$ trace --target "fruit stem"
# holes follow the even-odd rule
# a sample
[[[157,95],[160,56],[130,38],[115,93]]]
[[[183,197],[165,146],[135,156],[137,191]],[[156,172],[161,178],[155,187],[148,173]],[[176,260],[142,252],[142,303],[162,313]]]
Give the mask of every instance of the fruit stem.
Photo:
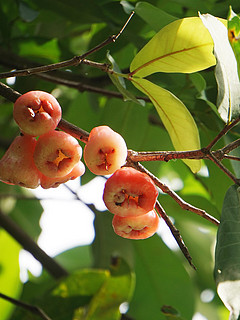
[[[190,254],[188,249],[184,243],[179,231],[174,225],[170,219],[167,215],[165,211],[158,201],[157,200],[155,208],[158,214],[162,217],[169,228],[179,247],[182,252],[192,268],[195,270],[196,270],[196,268],[194,264],[192,262],[192,258]]]

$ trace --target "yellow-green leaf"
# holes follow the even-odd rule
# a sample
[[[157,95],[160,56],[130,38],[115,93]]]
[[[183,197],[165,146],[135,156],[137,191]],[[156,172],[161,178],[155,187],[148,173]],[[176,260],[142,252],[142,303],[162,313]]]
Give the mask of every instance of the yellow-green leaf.
[[[156,109],[165,127],[169,134],[175,149],[179,151],[194,150],[200,148],[200,142],[198,130],[194,120],[190,113],[184,104],[175,96],[170,92],[145,79],[137,78],[133,78],[132,82],[138,89],[144,93],[150,98]],[[183,160],[190,168],[194,172],[200,171],[201,166],[201,160]]]
[[[208,31],[204,26],[200,18],[198,17],[191,17],[178,20],[171,23],[163,28],[140,50],[131,63],[130,68],[130,74],[140,77],[144,77],[157,72],[173,72],[190,73],[205,69],[216,64],[216,60],[213,54],[213,41]]]
[[[4,294],[13,298],[19,298],[21,291],[22,285],[19,278],[19,256],[20,246],[5,230],[1,229],[0,232],[0,246],[1,250],[0,259],[0,292]],[[9,319],[10,315],[14,309],[14,305],[0,298],[0,310],[1,320]]]

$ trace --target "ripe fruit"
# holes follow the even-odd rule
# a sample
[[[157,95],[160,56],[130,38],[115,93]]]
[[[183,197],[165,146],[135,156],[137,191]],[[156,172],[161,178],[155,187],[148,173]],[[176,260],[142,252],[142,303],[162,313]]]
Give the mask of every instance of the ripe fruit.
[[[47,177],[43,175],[41,181],[41,187],[45,189],[51,188],[55,188],[59,186],[60,184],[65,183],[70,180],[73,180],[83,175],[85,171],[85,167],[83,163],[80,160],[75,166],[72,171],[65,176],[64,177],[54,178]]]
[[[127,147],[125,142],[121,135],[114,131],[108,126],[99,126],[92,129],[89,136],[88,141],[84,149],[84,157],[86,164],[91,172],[97,175],[106,175],[111,174],[121,167],[125,163],[127,156]]]
[[[151,179],[148,175],[130,167],[125,167],[117,170],[106,182],[103,197],[103,199],[108,210],[114,214],[121,216],[135,216],[142,215],[152,210],[153,210],[158,194],[158,192],[154,184]]]
[[[124,238],[133,239],[145,239],[152,236],[154,234],[155,234],[158,228],[159,222],[159,218],[154,209],[151,211],[143,215],[137,216],[133,216],[121,217],[117,215],[114,215],[112,222],[113,228],[116,234]]]
[[[34,153],[34,161],[38,170],[42,172],[46,177],[56,178],[63,177],[70,173],[78,162],[80,161],[82,154],[82,149],[77,140],[70,135],[64,132],[60,131],[54,131],[54,130],[40,136],[37,142],[36,147]]]
[[[13,184],[29,188],[34,188],[38,187],[40,183],[41,173],[37,169],[34,163],[33,159],[33,155],[36,144],[36,139],[32,137],[28,136],[17,136],[14,140],[0,161],[0,180],[4,182],[9,184]]]
[[[23,133],[34,136],[38,136],[46,133],[51,130],[54,130],[58,124],[61,118],[61,108],[59,104],[55,98],[51,94],[41,91],[31,91],[24,94],[18,98],[14,104],[13,113],[13,117]]]

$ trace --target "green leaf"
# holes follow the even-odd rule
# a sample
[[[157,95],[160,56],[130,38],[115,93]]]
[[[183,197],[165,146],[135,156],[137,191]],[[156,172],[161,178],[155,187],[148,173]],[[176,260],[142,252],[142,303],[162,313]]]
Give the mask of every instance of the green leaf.
[[[97,294],[93,298],[88,308],[88,312],[84,319],[85,320],[118,320],[121,318],[121,314],[119,308],[121,304],[125,302],[129,302],[132,296],[135,284],[135,280],[134,273],[130,269],[126,261],[121,258],[115,258],[110,270],[111,271],[110,276],[105,282]]]
[[[230,319],[235,320],[239,319],[240,311],[240,192],[239,186],[233,185],[228,190],[225,196],[222,211],[221,222],[218,230],[216,247],[215,252],[215,270],[214,270],[218,293],[221,299],[230,312]]]
[[[174,307],[187,319],[192,319],[194,308],[194,303],[193,284],[180,259],[162,242],[161,238],[156,235],[148,239],[133,241],[135,252],[135,254],[136,289],[130,305],[129,314],[131,316],[138,320],[154,319],[162,319],[161,306],[168,305]]]
[[[95,232],[96,234],[94,242],[92,247],[93,251],[93,255],[95,260],[95,266],[98,268],[107,268],[109,265],[113,256],[122,257],[129,265],[133,265],[133,253],[132,242],[128,240],[122,238],[116,235],[113,230],[112,226],[112,222],[113,214],[107,211],[105,212],[96,214],[94,222]]]
[[[22,19],[27,22],[31,22],[36,19],[39,14],[39,12],[33,9],[26,3],[22,1],[19,4],[19,12]]]
[[[41,308],[51,318],[57,320],[72,320],[75,312],[78,308],[85,308],[90,302],[93,297],[101,288],[110,275],[109,270],[97,269],[81,269],[72,273],[67,277],[63,279],[56,284],[52,285],[51,279],[47,280],[50,284],[44,282],[43,287],[35,285],[35,291],[30,295],[24,298],[24,301],[28,302],[29,304],[36,305]],[[13,320],[29,320],[29,312],[27,312],[21,308],[17,308],[14,314]],[[41,287],[41,290],[36,290]]]
[[[4,230],[0,230],[0,246],[1,250],[0,259],[0,292],[10,297],[18,299],[20,294],[20,291],[22,286],[19,277],[19,261],[18,263],[19,257],[20,245],[10,236]],[[0,308],[1,320],[8,320],[11,313],[14,308],[14,306],[8,302],[0,298]]]
[[[131,92],[126,89],[126,85],[123,77],[119,76],[117,73],[121,74],[121,71],[117,64],[108,51],[107,54],[107,59],[111,66],[114,72],[117,72],[115,73],[108,73],[109,76],[111,80],[116,87],[123,96],[124,101],[129,101],[129,100],[141,105],[145,106],[145,102],[142,100],[136,98]]]
[[[198,130],[194,120],[188,110],[182,102],[175,96],[170,92],[145,79],[137,78],[133,78],[132,82],[138,89],[144,93],[150,98],[156,109],[164,125],[170,136],[175,149],[179,151],[200,149],[200,144]],[[196,172],[200,170],[201,164],[200,160],[184,160],[185,163],[190,167],[193,172]]]
[[[55,289],[50,293],[55,296],[68,297],[80,295],[89,296],[93,295],[99,291],[101,287],[109,276],[109,271],[107,270],[88,269],[84,269],[75,272],[59,283]]]
[[[177,18],[169,14],[157,7],[152,5],[152,4],[145,2],[138,2],[135,8],[135,12],[156,31],[158,31],[166,25],[176,20],[177,20]]]
[[[238,75],[240,75],[240,17],[234,13],[234,12],[230,6],[230,9],[228,19],[228,37],[230,44],[231,45],[237,61],[238,69]]]
[[[218,93],[217,102],[218,110],[222,119],[227,123],[228,123],[233,119],[238,117],[240,113],[240,84],[238,76],[237,62],[232,49],[229,43],[228,38],[228,34],[227,29],[222,22],[221,22],[215,17],[209,14],[204,15],[199,15],[206,27],[209,31],[213,39],[214,43],[214,53],[217,59],[217,63],[215,73],[216,80],[218,85]]]
[[[211,66],[215,65],[216,60],[212,53],[213,49],[213,42],[210,35],[198,17],[192,17],[175,21],[166,26],[157,33],[138,53],[132,61],[130,67],[131,75],[135,75],[139,77],[144,77],[157,72],[175,72],[190,73],[205,69]]]

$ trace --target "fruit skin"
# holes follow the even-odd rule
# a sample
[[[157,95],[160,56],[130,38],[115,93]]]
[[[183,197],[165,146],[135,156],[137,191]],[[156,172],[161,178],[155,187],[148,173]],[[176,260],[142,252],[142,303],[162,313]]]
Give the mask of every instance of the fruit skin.
[[[43,175],[42,174],[41,183],[41,187],[45,189],[51,188],[55,188],[59,186],[60,184],[65,183],[70,180],[73,180],[83,175],[85,171],[85,167],[83,163],[80,161],[79,161],[72,170],[72,171],[65,176],[64,177],[54,178],[47,177]]]
[[[31,91],[24,94],[18,98],[14,104],[13,113],[14,119],[23,133],[33,136],[38,136],[46,133],[51,130],[55,129],[61,119],[62,113],[61,108],[57,100],[50,94],[46,92],[40,91]]]
[[[114,215],[112,222],[113,228],[116,234],[124,238],[133,239],[145,239],[150,237],[155,234],[158,228],[159,222],[159,218],[155,210],[153,210],[143,215],[137,216],[133,216],[121,217],[117,215]]]
[[[17,185],[29,188],[37,188],[40,184],[41,174],[36,167],[33,160],[33,155],[36,144],[36,139],[32,137],[28,136],[17,136],[13,141],[8,149],[0,161],[0,180],[5,183]]]
[[[51,178],[58,178],[63,177],[70,173],[78,162],[80,161],[82,154],[82,149],[77,140],[73,137],[65,132],[53,130],[39,137],[36,146],[34,153],[34,161],[39,171],[44,175]]]
[[[105,184],[104,192],[103,197],[104,202],[109,211],[116,215],[123,216],[135,216],[142,215],[150,211],[154,208],[158,194],[157,189],[151,179],[148,175],[130,167],[124,167],[119,169],[109,178]]]
[[[127,154],[127,147],[125,141],[121,135],[114,131],[108,126],[100,126],[92,129],[89,136],[88,141],[84,149],[84,159],[87,166],[91,172],[97,175],[106,175],[114,173],[118,169],[126,162]]]

